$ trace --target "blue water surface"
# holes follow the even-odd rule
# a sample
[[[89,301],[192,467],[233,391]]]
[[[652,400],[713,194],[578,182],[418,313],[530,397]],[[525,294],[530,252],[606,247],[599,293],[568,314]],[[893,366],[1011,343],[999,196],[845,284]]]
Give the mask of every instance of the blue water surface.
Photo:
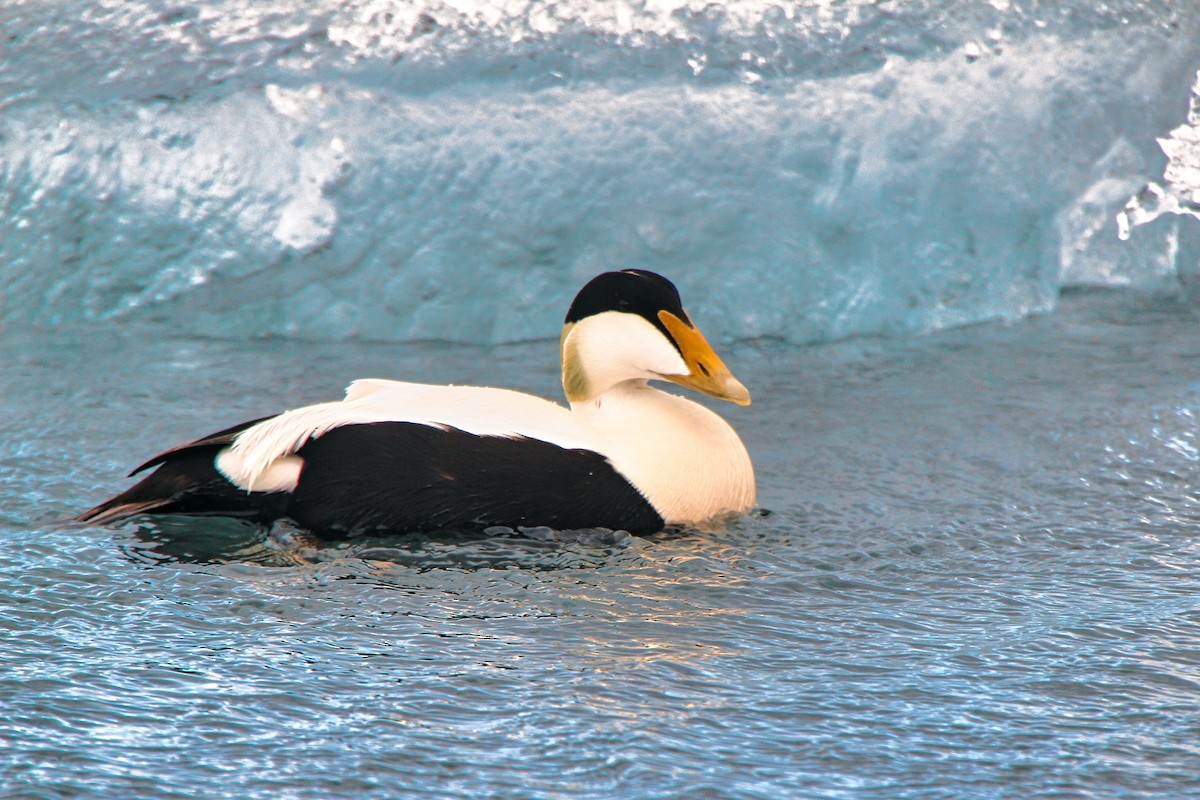
[[[104,336],[11,333],[0,355],[0,537],[0,794],[9,797],[819,798],[1186,797],[1200,788],[1200,564],[1196,418],[1200,405],[1198,318],[1188,303],[1168,297],[1102,293],[1070,296],[1058,314],[904,340],[860,339],[802,349],[759,341],[726,348],[729,363],[755,394],[754,406],[721,408],[744,435],[757,465],[765,514],[715,529],[640,537],[405,539],[322,546],[298,531],[201,520],[81,528],[60,521],[126,484],[122,472],[171,443],[286,406],[334,396],[351,376],[369,375],[510,385],[556,397],[555,342],[503,346],[330,344],[193,340],[133,329]]]

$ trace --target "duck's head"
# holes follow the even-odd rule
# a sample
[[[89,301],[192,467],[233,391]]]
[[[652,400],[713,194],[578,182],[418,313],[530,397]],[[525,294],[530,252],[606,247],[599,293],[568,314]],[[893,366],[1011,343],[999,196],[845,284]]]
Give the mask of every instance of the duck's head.
[[[743,406],[752,402],[748,390],[731,374],[683,309],[678,291],[668,279],[643,269],[604,273],[594,278],[579,291],[567,314],[560,342],[564,391],[569,402],[585,402],[624,381],[666,380]]]

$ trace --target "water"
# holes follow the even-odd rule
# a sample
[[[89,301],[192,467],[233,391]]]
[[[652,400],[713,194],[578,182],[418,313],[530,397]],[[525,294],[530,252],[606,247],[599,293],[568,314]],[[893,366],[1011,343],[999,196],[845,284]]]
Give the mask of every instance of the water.
[[[6,388],[0,399],[0,699],[0,794],[11,797],[611,797],[816,798],[1183,797],[1195,793],[1200,772],[1200,547],[1196,546],[1200,341],[1194,307],[1176,297],[1107,292],[1070,295],[1055,314],[904,339],[859,339],[808,347],[749,341],[726,349],[729,363],[755,394],[754,406],[726,409],[755,457],[766,516],[745,518],[724,529],[645,537],[602,536],[577,540],[378,541],[320,548],[296,531],[200,521],[101,529],[58,522],[126,483],[118,476],[152,452],[184,438],[292,404],[335,396],[349,378],[366,375],[510,385],[556,397],[554,341],[493,347],[195,340],[134,328],[102,334],[10,333],[0,357]]]

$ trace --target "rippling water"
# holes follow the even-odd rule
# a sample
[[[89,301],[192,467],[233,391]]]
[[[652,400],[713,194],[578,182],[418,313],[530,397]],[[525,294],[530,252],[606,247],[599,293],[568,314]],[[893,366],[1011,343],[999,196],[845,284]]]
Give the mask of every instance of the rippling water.
[[[510,385],[557,397],[554,342],[490,348],[174,340],[153,329],[101,335],[9,333],[0,356],[0,577],[0,795],[16,797],[612,797],[815,798],[1184,797],[1200,788],[1200,496],[1194,487],[1200,395],[1200,342],[1195,311],[1172,299],[1128,294],[1070,296],[1059,313],[1008,325],[985,325],[908,340],[863,339],[802,349],[755,342],[730,349],[727,360],[756,396],[753,407],[722,409],[741,430],[757,462],[765,514],[720,529],[668,535],[379,540],[323,549],[298,531],[199,521],[87,528],[57,522],[125,484],[119,475],[160,448],[250,417],[337,395],[348,379],[366,375]]]

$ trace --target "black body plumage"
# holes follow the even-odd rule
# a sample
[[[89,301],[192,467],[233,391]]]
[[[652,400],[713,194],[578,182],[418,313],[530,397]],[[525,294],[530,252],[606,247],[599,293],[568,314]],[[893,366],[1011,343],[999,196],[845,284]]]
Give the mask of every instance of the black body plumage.
[[[606,527],[640,534],[661,530],[664,521],[655,509],[602,455],[586,450],[568,449],[534,439],[484,436],[416,423],[392,422],[340,426],[308,442],[296,452],[305,463],[294,491],[248,492],[234,485],[214,468],[215,455],[251,422],[170,450],[146,463],[158,469],[130,489],[77,517],[83,522],[105,523],[137,513],[211,515],[245,518],[266,522],[285,516],[320,536],[334,538],[364,534],[475,530],[491,526],[547,526],[559,529]]]
[[[477,529],[489,526],[547,526],[559,529],[605,527],[643,534],[661,529],[664,521],[649,503],[602,455],[585,450],[567,449],[534,439],[482,436],[415,423],[377,423],[339,427],[305,444],[297,453],[306,464],[286,510],[305,529],[346,535],[372,531],[431,531],[447,529]]]

